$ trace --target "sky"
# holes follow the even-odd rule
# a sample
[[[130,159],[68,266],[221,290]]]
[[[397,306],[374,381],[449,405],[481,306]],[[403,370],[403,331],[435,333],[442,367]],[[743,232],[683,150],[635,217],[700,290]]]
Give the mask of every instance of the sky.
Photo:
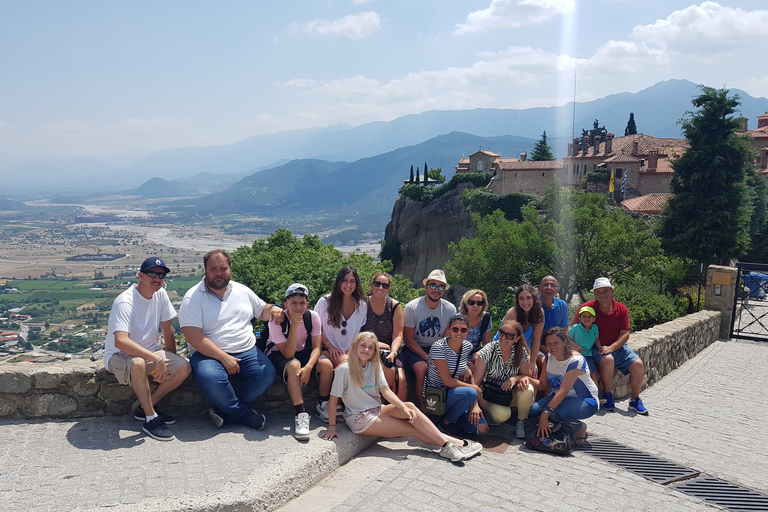
[[[756,0],[690,2],[679,0],[451,0],[182,1],[4,0],[0,2],[0,168],[33,162],[93,157],[112,164],[125,164],[165,148],[230,144],[254,135],[301,128],[363,124],[431,110],[486,108],[520,108],[561,105],[575,98],[584,102],[620,92],[636,92],[665,79],[686,79],[714,87],[738,88],[755,97],[768,97],[768,68],[763,64],[768,43],[768,1]]]

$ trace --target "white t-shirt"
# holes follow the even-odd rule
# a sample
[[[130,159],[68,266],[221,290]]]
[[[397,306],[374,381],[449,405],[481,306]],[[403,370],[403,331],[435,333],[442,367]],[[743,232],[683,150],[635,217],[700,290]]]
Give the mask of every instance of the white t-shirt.
[[[348,363],[344,362],[334,370],[334,378],[330,394],[342,399],[345,407],[344,414],[345,421],[350,426],[358,413],[377,407],[381,404],[379,388],[387,385],[384,373],[380,370],[378,378],[378,388],[376,385],[374,364],[368,364],[363,369],[364,385],[360,388],[353,383],[350,376]]]
[[[241,283],[230,281],[223,299],[219,297],[208,289],[203,280],[188,291],[183,298],[179,313],[180,327],[196,327],[202,329],[204,335],[225,352],[232,354],[241,353],[255,347],[255,336],[251,320],[261,316],[266,303],[249,288]],[[188,347],[190,356],[197,351],[190,344]]]
[[[342,351],[346,353],[354,338],[365,324],[367,319],[367,305],[362,301],[349,319],[344,318],[342,314],[341,320],[346,322],[346,327],[341,326],[337,328],[329,324],[328,309],[329,304],[327,295],[320,298],[315,306],[314,311],[320,315],[323,334],[329,342]],[[343,329],[347,334],[342,334]]]
[[[281,325],[277,324],[270,320],[268,324],[269,332],[269,336],[267,344],[272,343],[276,345],[287,342],[287,338],[283,333]],[[307,337],[306,327],[302,318],[297,329],[297,334],[296,353],[300,352],[305,348]],[[314,311],[310,311],[312,326],[311,337],[318,336],[322,333],[320,316]],[[279,351],[278,347],[274,346],[265,353],[268,355],[275,351]]]
[[[115,331],[127,332],[132,340],[148,350],[155,351],[159,349],[158,341],[159,323],[171,320],[176,316],[176,312],[171,303],[165,290],[161,288],[149,299],[144,298],[139,292],[135,283],[130,288],[124,291],[114,300],[108,322],[108,329],[105,341],[104,364],[106,369],[110,356],[121,351],[115,347]]]
[[[557,392],[560,388],[564,377],[567,372],[575,369],[585,371],[577,379],[567,396],[576,396],[583,399],[591,398],[598,401],[598,391],[596,386],[590,377],[589,369],[585,360],[581,354],[574,354],[563,361],[558,361],[552,354],[547,354],[546,364],[547,378],[553,391]]]
[[[443,333],[451,317],[456,314],[456,309],[454,305],[444,299],[440,299],[438,306],[434,309],[429,308],[426,303],[425,297],[420,297],[409,302],[404,309],[404,327],[414,328],[414,339],[419,345],[423,349],[427,352],[434,342],[443,337]]]

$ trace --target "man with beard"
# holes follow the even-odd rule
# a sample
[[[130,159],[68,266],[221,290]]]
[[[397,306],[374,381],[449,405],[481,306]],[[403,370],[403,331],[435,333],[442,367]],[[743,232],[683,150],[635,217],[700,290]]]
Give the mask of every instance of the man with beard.
[[[262,429],[266,420],[265,416],[250,408],[250,404],[266,391],[274,381],[276,373],[274,366],[267,356],[255,346],[256,340],[251,321],[254,317],[266,322],[271,319],[279,324],[283,318],[283,310],[275,305],[267,304],[245,285],[231,281],[231,256],[223,250],[213,250],[204,256],[205,278],[185,294],[179,313],[179,323],[188,343],[192,370],[202,392],[213,405],[209,410],[210,417],[218,429],[225,421],[243,424],[255,429]]]

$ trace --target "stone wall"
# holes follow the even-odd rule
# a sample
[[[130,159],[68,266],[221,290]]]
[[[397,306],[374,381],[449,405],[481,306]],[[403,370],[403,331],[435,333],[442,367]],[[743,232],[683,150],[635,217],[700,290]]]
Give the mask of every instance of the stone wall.
[[[138,405],[130,387],[118,385],[113,375],[105,371],[101,363],[81,360],[48,364],[28,363],[0,364],[0,417],[16,419],[47,418],[68,418],[113,415],[127,415]],[[721,315],[716,311],[702,311],[649,329],[633,333],[629,342],[644,361],[646,369],[644,387],[652,385],[717,339],[720,327]],[[185,415],[205,412],[209,405],[199,391],[194,379],[191,375],[185,383],[166,397],[161,403],[161,410],[176,415]],[[291,409],[286,386],[279,380],[256,402],[255,407],[260,410],[279,408]],[[612,383],[615,396],[619,398],[629,395],[629,379],[617,372]],[[317,384],[314,376],[305,390],[305,401],[311,406],[317,400]],[[409,389],[416,389],[410,381]]]

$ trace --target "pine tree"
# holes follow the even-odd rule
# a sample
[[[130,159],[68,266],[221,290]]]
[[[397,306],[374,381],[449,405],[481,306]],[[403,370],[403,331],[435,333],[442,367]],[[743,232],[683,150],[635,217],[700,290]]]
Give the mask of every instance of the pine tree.
[[[637,129],[634,117],[634,114],[635,113],[631,112],[629,118],[624,134],[625,136],[637,134]]]
[[[660,231],[663,248],[674,254],[694,259],[707,265],[713,263],[727,263],[729,259],[739,257],[745,253],[750,243],[749,235],[753,196],[750,190],[748,177],[753,171],[753,153],[748,136],[736,133],[739,123],[732,115],[740,103],[738,96],[728,97],[728,90],[702,87],[702,94],[691,101],[698,111],[687,112],[681,123],[684,134],[689,143],[689,149],[678,159],[673,162],[674,171],[670,188],[674,195],[662,213]]]
[[[547,138],[546,131],[544,131],[539,141],[535,145],[530,157],[530,160],[535,161],[552,161],[556,159],[552,154],[550,146],[547,143]]]
[[[410,169],[410,173],[409,184],[413,184],[414,182],[414,176],[413,165],[411,165]]]
[[[417,184],[419,184],[420,180],[419,168],[417,166],[415,182]]]

